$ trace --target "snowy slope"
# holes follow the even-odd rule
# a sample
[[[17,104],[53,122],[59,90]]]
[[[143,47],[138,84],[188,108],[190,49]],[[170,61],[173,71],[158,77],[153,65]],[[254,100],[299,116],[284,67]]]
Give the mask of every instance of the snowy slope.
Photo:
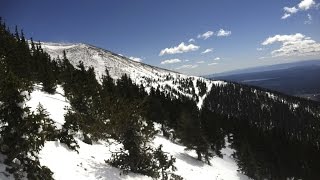
[[[65,108],[70,107],[70,105],[64,96],[64,92],[62,87],[60,86],[57,87],[56,92],[54,95],[48,94],[44,94],[41,90],[41,86],[36,85],[34,86],[34,90],[30,96],[30,100],[25,104],[29,107],[31,107],[30,111],[35,111],[37,107],[39,104],[44,105],[45,103],[45,107],[48,112],[50,112],[49,114],[49,118],[53,119],[55,122],[55,126],[59,129],[61,129],[65,121],[64,119],[64,115],[66,112]],[[62,111],[56,111],[57,109],[60,110],[64,110]]]
[[[68,59],[75,66],[81,59],[87,67],[91,66],[95,68],[98,80],[102,76],[107,66],[111,76],[115,79],[120,78],[123,74],[127,74],[138,84],[143,84],[147,91],[152,87],[156,88],[159,86],[161,91],[169,93],[180,93],[191,98],[198,98],[197,104],[200,109],[203,101],[213,84],[220,84],[225,82],[208,80],[200,77],[189,76],[166,70],[130,60],[130,59],[96,47],[84,44],[68,44],[42,43],[42,48],[53,57],[62,56],[63,50],[66,50]],[[139,179],[144,180],[148,180],[152,178],[139,174],[130,173],[124,176],[119,169],[112,167],[104,162],[111,157],[111,152],[119,148],[119,145],[112,144],[112,140],[95,142],[92,146],[82,142],[80,133],[75,139],[76,139],[80,147],[78,153],[69,149],[63,144],[58,141],[47,141],[39,154],[40,163],[50,168],[54,173],[53,177],[58,180],[67,180],[71,179],[86,180],[118,180],[122,179],[135,180]],[[188,180],[199,179],[204,180],[208,179],[225,180],[236,180],[240,179],[245,180],[249,178],[237,172],[238,167],[231,155],[233,151],[228,145],[222,150],[223,158],[215,157],[211,159],[211,166],[197,160],[195,151],[186,151],[184,146],[175,143],[158,134],[153,141],[154,148],[162,144],[163,150],[169,153],[175,157],[177,170],[175,174],[179,175]],[[26,104],[34,111],[40,102],[49,113],[49,117],[54,120],[56,127],[60,128],[64,121],[65,108],[70,106],[69,102],[64,96],[64,92],[62,87],[58,86],[56,93],[52,95],[42,92],[40,86],[35,85],[34,90],[30,95],[29,99]],[[12,176],[7,177],[4,170],[6,166],[2,163],[4,158],[0,153],[0,179],[7,180],[13,179]],[[204,95],[200,97],[200,90],[196,85],[197,80],[203,81],[206,85],[207,89]],[[183,87],[182,83],[186,81],[192,81],[193,87],[187,89]]]
[[[69,150],[65,145],[57,141],[48,141],[40,152],[39,156],[41,165],[44,165],[50,168],[54,173],[53,177],[57,180],[67,180],[71,179],[84,180],[118,180],[122,179],[133,180],[151,180],[151,178],[143,175],[131,173],[127,175],[121,175],[121,171],[119,169],[112,167],[105,163],[105,160],[111,157],[111,152],[117,149],[118,147],[110,142],[100,141],[90,145],[84,143],[78,138],[76,138],[80,147],[79,149],[79,153]],[[222,150],[224,156],[223,158],[215,157],[211,160],[212,165],[210,166],[196,159],[196,153],[193,151],[186,151],[184,146],[174,143],[165,138],[160,134],[158,134],[153,142],[156,147],[162,144],[164,151],[168,152],[176,158],[175,166],[179,169],[175,173],[188,180],[207,180],[211,179],[222,180],[245,180],[249,178],[237,172],[238,168],[234,160],[231,156],[233,150],[228,147]],[[68,106],[68,102],[61,94],[63,95],[63,91],[60,86],[58,89],[59,94],[52,95],[36,90],[31,93],[31,99],[26,103],[33,109],[35,109],[39,101],[46,108],[53,120],[58,123],[64,123],[58,119],[65,114],[64,106]],[[0,173],[0,179],[4,179],[1,175]],[[51,108],[54,104],[56,108]]]
[[[53,177],[57,180],[67,180],[71,179],[84,180],[118,180],[122,179],[133,180],[151,180],[151,178],[140,174],[129,173],[128,175],[123,175],[119,169],[112,167],[104,162],[111,157],[111,151],[114,151],[120,147],[112,143],[113,140],[96,142],[91,145],[81,142],[82,137],[79,135],[75,137],[80,147],[78,153],[69,149],[63,144],[58,141],[47,141],[39,154],[39,158],[41,165],[49,167],[54,174]],[[233,151],[228,145],[222,150],[223,158],[215,157],[211,159],[211,166],[197,160],[195,151],[186,151],[184,146],[172,142],[164,137],[160,134],[157,134],[153,142],[155,148],[162,144],[163,150],[174,156],[176,160],[175,166],[178,168],[175,174],[179,175],[188,180],[198,179],[205,180],[213,179],[220,180],[246,180],[248,178],[237,171],[238,167],[235,161],[231,156]],[[58,86],[56,94],[51,95],[41,91],[41,86],[35,85],[34,90],[30,95],[29,99],[25,105],[31,107],[31,110],[35,110],[40,102],[49,114],[49,117],[53,119],[57,128],[61,128],[61,126],[64,122],[64,115],[66,112],[65,108],[70,106],[69,102],[64,96],[64,92],[62,87]],[[9,173],[5,171],[5,165],[3,164],[4,156],[0,153],[0,180],[12,180],[13,178]],[[208,91],[214,83],[223,83],[218,81],[205,81]],[[192,78],[194,86],[198,77],[190,77],[176,73],[175,75],[185,78]],[[199,97],[198,108],[202,107],[201,106],[206,94],[202,97]],[[175,86],[171,81],[162,81],[160,84]],[[164,74],[173,72],[158,69]],[[199,95],[199,90],[195,88],[195,94]],[[152,69],[154,67],[146,66]],[[142,63],[141,67],[145,66]],[[137,73],[132,73],[138,76]]]
[[[72,44],[50,43],[42,42],[41,44],[43,49],[53,58],[62,57],[63,55],[63,51],[66,51],[67,57],[75,67],[79,61],[82,61],[86,67],[94,67],[96,74],[98,80],[104,73],[106,67],[113,79],[118,79],[124,74],[128,74],[136,84],[143,84],[146,90],[149,91],[151,87],[157,88],[159,85],[160,91],[176,94],[179,93],[188,97],[198,99],[198,107],[201,108],[203,100],[206,94],[201,97],[198,95],[199,90],[196,84],[198,79],[205,82],[207,86],[207,92],[211,90],[212,83],[223,83],[220,81],[213,81],[199,77],[189,76],[168,70],[167,70],[131,60],[125,57],[91,45],[79,43],[77,44]],[[193,82],[193,89],[183,87],[181,83],[186,81],[189,80]]]

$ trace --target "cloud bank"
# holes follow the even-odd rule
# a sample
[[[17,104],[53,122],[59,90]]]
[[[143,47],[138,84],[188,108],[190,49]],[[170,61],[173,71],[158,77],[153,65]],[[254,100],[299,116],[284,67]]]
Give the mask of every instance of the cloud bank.
[[[297,34],[285,35],[276,35],[268,38],[262,42],[262,45],[265,46],[270,45],[276,43],[281,43],[281,44],[280,48],[272,51],[271,53],[272,57],[293,56],[305,56],[316,55],[320,55],[320,44],[308,37],[300,33],[295,33]]]

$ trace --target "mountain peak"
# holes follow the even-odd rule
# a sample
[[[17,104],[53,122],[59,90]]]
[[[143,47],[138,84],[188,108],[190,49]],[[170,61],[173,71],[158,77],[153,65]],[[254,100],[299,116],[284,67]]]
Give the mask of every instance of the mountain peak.
[[[222,83],[219,81],[212,81],[201,77],[191,76],[153,66],[139,62],[134,61],[124,56],[92,45],[80,43],[70,44],[72,43],[62,43],[42,42],[41,44],[43,49],[53,58],[62,57],[63,55],[63,51],[66,51],[66,56],[75,67],[81,60],[86,67],[94,67],[97,79],[100,80],[102,76],[105,72],[105,68],[107,68],[111,77],[114,79],[119,79],[122,75],[127,74],[133,80],[135,84],[142,84],[148,93],[152,87],[168,94],[178,97],[181,95],[194,99],[198,103],[198,107],[201,108],[202,102],[213,83]],[[205,84],[205,89],[201,88],[197,85],[197,81]]]

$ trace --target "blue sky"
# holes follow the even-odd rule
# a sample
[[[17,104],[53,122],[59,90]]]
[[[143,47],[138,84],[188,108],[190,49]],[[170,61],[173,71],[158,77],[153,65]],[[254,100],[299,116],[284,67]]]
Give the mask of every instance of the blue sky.
[[[313,59],[320,59],[320,2],[313,0],[226,0],[221,1],[211,0],[116,0],[97,1],[79,0],[64,1],[60,0],[51,1],[24,0],[1,0],[0,14],[12,28],[16,24],[25,31],[27,37],[32,37],[36,40],[55,42],[79,42],[92,44],[152,65],[158,66],[193,75],[202,75],[222,72],[241,68]]]

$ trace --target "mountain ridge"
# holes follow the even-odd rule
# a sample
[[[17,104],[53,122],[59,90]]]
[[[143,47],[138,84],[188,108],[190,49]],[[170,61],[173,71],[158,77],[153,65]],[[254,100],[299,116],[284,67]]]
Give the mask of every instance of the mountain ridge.
[[[111,77],[114,79],[119,79],[122,75],[127,74],[136,84],[143,85],[148,93],[152,87],[168,94],[171,94],[176,97],[183,95],[192,98],[196,101],[199,108],[201,108],[203,100],[210,89],[211,89],[212,83],[220,84],[224,82],[211,80],[201,77],[185,75],[177,72],[165,69],[139,62],[134,61],[126,57],[105,49],[100,48],[93,45],[81,43],[63,43],[41,42],[41,46],[45,52],[46,52],[53,58],[63,57],[63,51],[65,51],[67,57],[75,67],[81,60],[87,68],[92,66],[95,70],[96,76],[98,80],[105,74],[105,68],[107,68]],[[199,81],[205,84],[205,93],[201,92],[201,96],[199,93],[201,91],[197,84],[198,80]],[[184,84],[193,84],[191,89]]]

